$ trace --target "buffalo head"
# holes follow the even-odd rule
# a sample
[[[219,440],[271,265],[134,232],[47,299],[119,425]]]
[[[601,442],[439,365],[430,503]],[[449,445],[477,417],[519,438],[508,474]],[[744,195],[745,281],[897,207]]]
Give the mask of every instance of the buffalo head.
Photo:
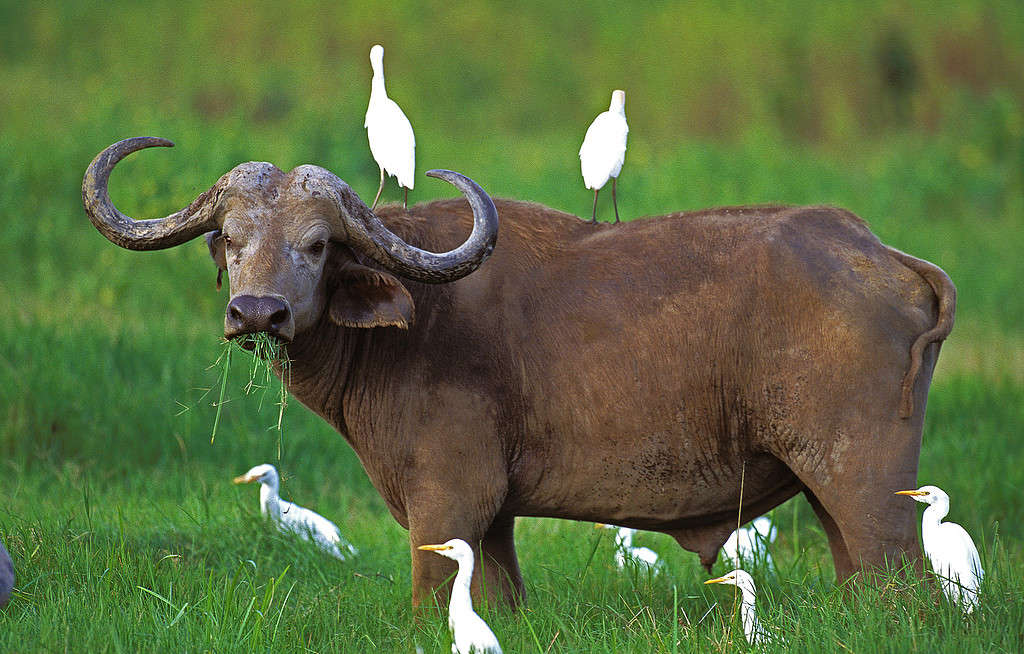
[[[138,150],[155,146],[172,147],[170,140],[139,136],[114,143],[98,155],[87,169],[82,186],[84,206],[91,221],[106,238],[122,247],[135,250],[156,250],[175,246],[205,233],[210,252],[220,269],[229,272],[230,296],[225,318],[225,338],[264,331],[286,342],[310,327],[326,312],[335,323],[351,327],[406,326],[412,321],[413,302],[403,284],[390,273],[420,282],[439,283],[454,281],[474,271],[492,252],[497,238],[498,214],[489,196],[472,180],[454,171],[432,170],[425,174],[447,180],[464,194],[474,212],[474,229],[464,244],[448,252],[437,254],[413,247],[391,232],[346,183],[326,169],[312,165],[302,165],[287,173],[266,162],[246,162],[235,167],[184,209],[160,219],[135,220],[119,212],[110,200],[107,188],[110,172],[121,159]],[[374,260],[383,270],[362,265],[360,258]]]

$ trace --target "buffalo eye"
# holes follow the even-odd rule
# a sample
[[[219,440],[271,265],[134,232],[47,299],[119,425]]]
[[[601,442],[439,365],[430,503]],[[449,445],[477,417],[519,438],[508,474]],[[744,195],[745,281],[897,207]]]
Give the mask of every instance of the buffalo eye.
[[[315,242],[308,247],[308,252],[313,256],[318,256],[322,254],[324,250],[326,245],[325,241],[320,240]]]
[[[229,247],[231,244],[231,239],[228,234],[223,234],[222,236],[223,242],[226,247]]]

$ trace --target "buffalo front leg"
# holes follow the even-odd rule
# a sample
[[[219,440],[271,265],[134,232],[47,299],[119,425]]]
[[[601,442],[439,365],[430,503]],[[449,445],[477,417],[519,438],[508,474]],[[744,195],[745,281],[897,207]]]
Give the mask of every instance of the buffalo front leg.
[[[481,543],[483,558],[480,580],[474,575],[474,584],[480,581],[481,587],[473,592],[475,596],[490,598],[495,592],[500,593],[500,600],[507,605],[514,607],[525,598],[525,589],[518,562],[514,542],[514,516],[499,516],[491,525]]]
[[[413,607],[435,604],[446,607],[452,583],[458,565],[453,561],[429,551],[418,550],[419,545],[440,544],[454,538],[459,538],[467,542],[475,552],[471,592],[475,604],[487,601],[491,606],[504,605],[515,606],[522,597],[523,584],[513,544],[513,517],[475,516],[473,509],[481,505],[467,499],[470,495],[464,495],[460,501],[438,502],[421,513],[410,515],[410,540],[412,563]]]

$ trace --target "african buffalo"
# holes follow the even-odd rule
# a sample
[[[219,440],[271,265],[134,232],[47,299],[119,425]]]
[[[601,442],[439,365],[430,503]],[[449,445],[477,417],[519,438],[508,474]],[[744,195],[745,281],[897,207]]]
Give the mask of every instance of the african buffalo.
[[[286,174],[269,163],[246,162],[231,170],[186,208],[161,220],[135,221],[116,210],[107,193],[108,175],[121,158],[144,147],[172,145],[161,138],[134,138],[111,145],[92,162],[82,183],[85,208],[95,226],[111,241],[128,249],[161,249],[207,234],[212,256],[231,281],[224,337],[265,332],[289,343],[291,394],[330,423],[350,443],[395,518],[410,531],[414,606],[449,577],[452,564],[415,546],[460,538],[482,546],[473,592],[481,594],[481,569],[493,600],[517,601],[524,590],[512,539],[515,516],[546,516],[608,523],[668,533],[709,567],[738,519],[741,481],[743,522],[804,491],[825,528],[839,579],[904,555],[919,559],[914,506],[892,492],[915,487],[925,403],[939,348],[954,324],[955,288],[942,269],[882,244],[857,216],[835,207],[727,207],[598,226],[537,204],[491,199],[472,181],[448,170],[431,173],[456,185],[467,198],[371,211],[343,181],[319,166],[303,165]],[[500,246],[482,269],[496,242],[499,215],[503,224]]]

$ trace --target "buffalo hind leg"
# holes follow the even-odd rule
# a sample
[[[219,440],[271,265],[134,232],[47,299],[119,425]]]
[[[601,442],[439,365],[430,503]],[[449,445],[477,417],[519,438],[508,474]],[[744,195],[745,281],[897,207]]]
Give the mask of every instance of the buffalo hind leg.
[[[823,527],[828,539],[835,568],[837,583],[842,583],[852,575],[856,570],[838,525],[825,509],[821,503],[810,490],[805,490],[805,495]]]
[[[812,504],[828,534],[832,548],[838,583],[844,581],[851,573],[864,568],[877,571],[899,567],[905,559],[920,559],[920,549],[917,541],[916,512],[912,502],[899,502],[903,498],[892,493],[896,490],[915,487],[916,471],[908,467],[900,470],[898,461],[911,459],[894,452],[888,461],[881,459],[870,464],[853,467],[823,483],[811,475],[803,476],[798,474],[816,500]],[[832,535],[837,528],[847,556],[836,556],[836,541]]]

